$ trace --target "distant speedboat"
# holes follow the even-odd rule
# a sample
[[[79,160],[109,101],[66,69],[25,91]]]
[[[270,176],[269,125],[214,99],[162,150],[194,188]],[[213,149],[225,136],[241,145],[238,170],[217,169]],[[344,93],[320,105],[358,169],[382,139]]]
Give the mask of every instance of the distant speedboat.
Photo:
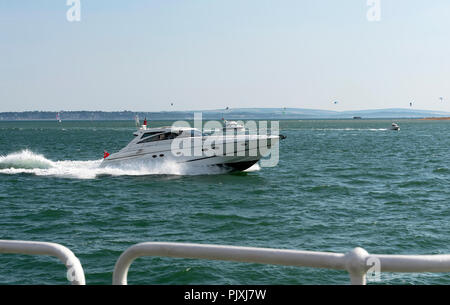
[[[224,130],[234,130],[239,131],[244,130],[244,126],[243,125],[238,123],[235,121],[229,121],[225,120],[225,125]]]
[[[399,131],[400,129],[399,125],[395,123],[392,123],[390,130],[391,129],[392,130]]]

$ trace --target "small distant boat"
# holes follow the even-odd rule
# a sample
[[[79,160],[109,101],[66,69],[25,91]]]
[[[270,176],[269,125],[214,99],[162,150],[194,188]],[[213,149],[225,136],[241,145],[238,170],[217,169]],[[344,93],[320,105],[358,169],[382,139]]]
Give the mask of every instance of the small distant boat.
[[[243,125],[238,123],[235,121],[229,121],[225,120],[224,122],[225,124],[224,131],[229,130],[234,130],[239,131],[244,130],[244,126]]]
[[[399,131],[400,129],[399,125],[395,123],[392,123],[390,130],[391,129],[392,130]]]
[[[360,120],[363,118],[359,116],[354,116],[353,119],[356,120]]]

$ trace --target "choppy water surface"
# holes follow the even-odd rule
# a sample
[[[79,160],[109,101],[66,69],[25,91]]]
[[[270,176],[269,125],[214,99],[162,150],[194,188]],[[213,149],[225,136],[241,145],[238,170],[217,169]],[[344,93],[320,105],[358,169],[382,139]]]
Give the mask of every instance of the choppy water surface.
[[[333,120],[311,121],[281,121],[282,133],[288,136],[280,145],[280,162],[276,168],[255,168],[243,174],[208,174],[170,164],[160,167],[143,167],[108,169],[99,169],[104,148],[113,153],[131,141],[133,129],[132,122],[64,122],[62,127],[53,122],[0,122],[0,239],[38,240],[60,243],[70,248],[80,259],[85,271],[87,284],[111,284],[113,267],[121,252],[133,244],[146,241],[191,242],[323,251],[346,252],[357,246],[363,247],[370,253],[397,254],[450,254],[449,225],[450,174],[449,147],[450,122],[436,121],[400,120],[401,132],[388,130],[392,120]],[[128,277],[131,284],[348,284],[348,275],[344,272],[288,267],[164,258],[140,258],[132,265]],[[0,254],[0,284],[67,284],[65,267],[54,258]],[[443,274],[382,274],[383,284],[450,284],[450,276]],[[155,125],[166,125],[170,122],[156,122]]]

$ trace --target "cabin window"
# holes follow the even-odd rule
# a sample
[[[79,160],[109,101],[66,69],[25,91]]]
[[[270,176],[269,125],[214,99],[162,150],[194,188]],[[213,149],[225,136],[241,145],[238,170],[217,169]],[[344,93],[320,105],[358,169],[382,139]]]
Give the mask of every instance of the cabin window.
[[[143,139],[147,137],[162,133],[163,132],[160,131],[156,132],[148,132],[142,135],[141,139]]]
[[[137,143],[140,144],[146,143],[150,142],[166,140],[170,140],[175,138],[180,135],[179,134],[171,132],[161,133],[160,132],[153,135],[149,136],[143,140]]]

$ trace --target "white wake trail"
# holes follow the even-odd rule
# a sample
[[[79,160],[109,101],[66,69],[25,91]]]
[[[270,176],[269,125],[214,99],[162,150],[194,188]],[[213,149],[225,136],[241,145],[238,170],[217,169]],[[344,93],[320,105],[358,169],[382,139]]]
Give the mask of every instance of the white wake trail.
[[[160,163],[150,163],[139,161],[132,161],[112,167],[101,167],[102,159],[97,160],[79,161],[73,160],[53,161],[40,154],[35,153],[29,150],[23,150],[0,157],[0,174],[32,174],[38,176],[50,176],[63,178],[86,179],[94,179],[102,175],[113,176],[134,176],[157,175],[177,175],[181,176],[206,175],[215,175],[227,173],[229,171],[221,167],[209,166],[196,166],[168,161]],[[256,164],[250,168],[246,172],[260,171],[260,166]]]
[[[197,169],[189,168],[175,162],[168,162],[148,165],[141,162],[132,162],[116,167],[100,167],[102,160],[77,161],[73,160],[57,161],[53,161],[46,158],[42,154],[37,154],[29,150],[23,150],[19,152],[9,154],[5,156],[0,156],[0,174],[33,174],[39,176],[51,176],[64,178],[87,179],[93,179],[99,176],[105,175],[114,176],[132,176],[155,175],[193,175],[218,174],[222,172],[213,169]]]

